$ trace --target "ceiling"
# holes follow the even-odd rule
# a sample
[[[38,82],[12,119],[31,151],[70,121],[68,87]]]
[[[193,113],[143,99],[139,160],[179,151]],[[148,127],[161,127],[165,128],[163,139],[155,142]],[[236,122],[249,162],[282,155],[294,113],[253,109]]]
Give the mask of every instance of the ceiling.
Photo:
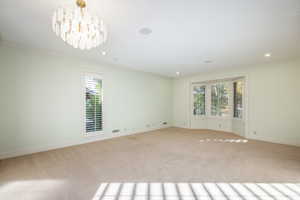
[[[0,30],[2,39],[20,44],[54,51],[95,60],[100,63],[108,63],[138,70],[169,76],[176,76],[177,71],[184,75],[229,67],[247,66],[265,62],[285,60],[300,56],[300,0],[228,0],[224,1],[216,0],[114,0],[88,0],[90,12],[102,18],[108,26],[109,38],[106,44],[94,50],[86,51],[74,49],[66,44],[52,32],[51,19],[54,10],[60,6],[75,6],[75,0],[28,0],[24,1],[16,0],[1,1],[0,14]],[[143,35],[138,31],[143,28],[148,28],[152,30],[151,34]],[[272,57],[267,59],[263,55],[268,52],[272,52]],[[101,53],[102,49],[108,52],[104,57]],[[212,61],[212,63],[205,63],[205,61]]]

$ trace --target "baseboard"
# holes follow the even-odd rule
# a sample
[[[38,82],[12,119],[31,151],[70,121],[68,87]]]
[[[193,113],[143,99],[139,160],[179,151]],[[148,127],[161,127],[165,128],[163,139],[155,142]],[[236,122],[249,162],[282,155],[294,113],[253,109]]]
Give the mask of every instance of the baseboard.
[[[172,126],[175,128],[187,129],[192,130],[204,130],[220,132],[230,133],[238,136],[241,137],[248,139],[271,143],[278,144],[293,146],[300,147],[300,140],[298,139],[276,139],[272,138],[272,139],[265,137],[256,137],[242,136],[234,132],[223,131],[210,129],[198,129],[184,128],[177,126]]]
[[[46,144],[48,145],[29,147],[16,149],[11,151],[5,152],[0,153],[0,160],[21,156],[52,150],[68,147],[73,146],[90,143],[114,138],[119,137],[137,134],[146,133],[150,133],[153,131],[168,128],[171,126],[159,126],[161,127],[142,129],[130,132],[124,132],[116,134],[103,134],[95,136],[88,137],[82,136],[82,140],[80,141],[65,142],[58,144]]]
[[[259,141],[272,143],[277,144],[287,145],[292,146],[300,147],[300,142],[299,142],[300,140],[298,139],[275,139],[273,138],[271,139],[267,137],[247,137],[247,139],[255,140]]]

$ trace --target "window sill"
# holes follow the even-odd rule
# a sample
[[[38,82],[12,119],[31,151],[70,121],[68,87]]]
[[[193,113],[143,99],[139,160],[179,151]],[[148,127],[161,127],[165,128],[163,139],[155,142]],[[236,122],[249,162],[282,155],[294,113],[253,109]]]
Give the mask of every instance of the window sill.
[[[94,137],[99,136],[104,134],[104,131],[97,131],[99,132],[94,132],[84,133],[84,137],[88,137],[86,138],[90,137]]]
[[[216,119],[221,119],[228,120],[232,120],[233,118],[232,117],[224,116],[225,117],[217,116],[207,116],[207,118]]]
[[[242,118],[238,118],[234,117],[233,120],[240,121],[244,121],[244,119]]]
[[[228,117],[229,116],[223,117],[217,116],[213,116],[199,115],[193,115],[194,118],[201,118],[212,119],[227,120],[231,120],[244,121],[244,119],[242,118]]]

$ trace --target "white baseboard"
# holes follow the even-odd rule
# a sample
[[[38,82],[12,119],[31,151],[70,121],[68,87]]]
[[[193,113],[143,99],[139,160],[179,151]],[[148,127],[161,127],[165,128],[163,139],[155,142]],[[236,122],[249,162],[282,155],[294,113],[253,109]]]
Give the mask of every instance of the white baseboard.
[[[46,144],[48,145],[29,147],[16,149],[11,151],[3,152],[0,153],[0,160],[4,159],[9,158],[25,155],[41,152],[68,147],[71,146],[79,145],[98,141],[110,139],[118,137],[144,133],[150,132],[156,130],[173,127],[177,126],[159,126],[161,127],[142,129],[130,132],[125,132],[114,134],[105,134],[94,136],[87,137],[83,137],[81,141],[70,141],[58,144]],[[274,143],[287,145],[291,145],[300,147],[300,143],[296,140],[291,141],[279,140],[270,139],[270,138],[247,137],[247,139],[251,139],[261,141]],[[182,127],[178,127],[179,128],[184,128]]]
[[[169,126],[161,126],[159,127],[142,129],[130,132],[125,132],[114,134],[104,134],[87,137],[86,136],[82,136],[82,140],[80,141],[71,141],[65,142],[58,144],[49,144],[41,146],[37,146],[22,148],[17,149],[10,151],[4,152],[0,152],[0,160],[14,157],[26,155],[41,152],[68,147],[73,146],[89,143],[98,141],[110,139],[124,136],[137,134],[150,132],[156,130],[167,128],[171,127]]]
[[[293,139],[285,138],[287,139],[280,138],[282,139],[278,138],[271,138],[263,136],[255,137],[251,136],[246,138],[249,139],[260,141],[273,143],[278,144],[294,146],[300,147],[300,140],[298,139]]]
[[[288,139],[280,138],[282,139],[276,138],[271,138],[263,136],[258,137],[257,135],[256,137],[250,136],[242,136],[237,133],[231,131],[230,133],[234,134],[238,136],[243,137],[247,139],[250,139],[259,141],[272,143],[286,145],[295,146],[300,147],[300,140],[298,139]],[[195,130],[195,129],[181,127],[179,126],[172,126],[176,128],[181,128]],[[219,131],[221,130],[205,129],[198,129],[201,130],[206,130]],[[229,131],[224,131],[227,132]]]

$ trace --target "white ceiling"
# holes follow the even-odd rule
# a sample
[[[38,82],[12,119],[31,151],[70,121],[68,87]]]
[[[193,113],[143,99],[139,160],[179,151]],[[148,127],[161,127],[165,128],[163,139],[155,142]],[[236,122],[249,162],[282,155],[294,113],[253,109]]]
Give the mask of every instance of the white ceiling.
[[[218,0],[89,0],[88,4],[91,12],[104,19],[109,28],[109,40],[105,45],[94,50],[88,51],[81,51],[68,46],[51,31],[51,19],[53,11],[60,6],[75,6],[75,0],[7,0],[0,3],[0,31],[3,39],[26,45],[84,57],[102,62],[110,63],[143,71],[169,76],[175,76],[175,71],[180,71],[182,75],[227,67],[243,66],[267,62],[263,55],[268,52],[272,53],[271,61],[284,60],[300,56],[300,0],[228,0],[224,1]],[[139,30],[145,27],[152,29],[151,35],[140,35]],[[103,49],[108,52],[106,56],[100,55]],[[212,64],[205,64],[204,60],[213,60]]]

